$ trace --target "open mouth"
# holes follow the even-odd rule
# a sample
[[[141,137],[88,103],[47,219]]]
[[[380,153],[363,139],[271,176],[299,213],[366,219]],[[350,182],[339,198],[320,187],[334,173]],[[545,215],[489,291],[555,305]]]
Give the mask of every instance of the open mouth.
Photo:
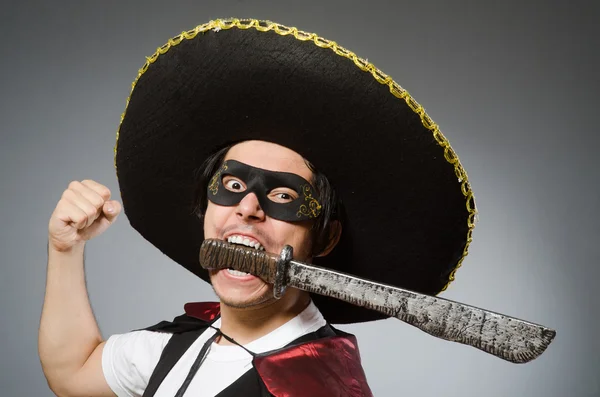
[[[232,235],[227,238],[228,243],[233,244],[246,246],[261,251],[265,250],[263,246],[257,241],[253,239],[246,236],[238,235]],[[242,272],[228,267],[227,272],[232,275],[239,277],[250,276],[250,273]]]

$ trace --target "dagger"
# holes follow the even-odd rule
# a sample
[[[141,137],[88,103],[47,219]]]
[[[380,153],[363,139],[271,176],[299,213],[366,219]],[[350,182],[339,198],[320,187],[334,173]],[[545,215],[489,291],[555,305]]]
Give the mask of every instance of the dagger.
[[[526,363],[540,356],[554,339],[556,332],[547,327],[457,302],[359,278],[352,275],[300,262],[292,259],[293,251],[291,246],[286,245],[279,255],[269,253],[215,239],[203,240],[200,251],[200,264],[205,269],[222,269],[231,268],[255,275],[273,285],[274,297],[281,298],[287,286],[342,300],[352,304],[374,310],[412,325],[433,336],[450,341],[468,345],[513,363]]]

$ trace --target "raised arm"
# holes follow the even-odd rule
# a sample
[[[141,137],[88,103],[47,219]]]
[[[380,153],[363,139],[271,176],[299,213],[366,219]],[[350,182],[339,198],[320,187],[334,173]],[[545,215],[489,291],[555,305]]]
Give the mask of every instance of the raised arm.
[[[91,396],[114,396],[104,377],[102,370],[102,351],[104,343],[90,305],[85,283],[84,266],[84,248],[87,241],[103,233],[116,219],[121,210],[120,203],[110,199],[110,190],[99,183],[89,180],[79,182],[72,182],[62,195],[49,221],[48,261],[46,290],[39,331],[39,353],[42,367],[50,388],[57,396],[64,397]]]

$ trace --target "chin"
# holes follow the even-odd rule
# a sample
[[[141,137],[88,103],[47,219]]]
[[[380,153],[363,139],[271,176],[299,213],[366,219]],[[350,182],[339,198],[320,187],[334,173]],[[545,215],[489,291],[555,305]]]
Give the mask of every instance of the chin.
[[[234,308],[247,308],[263,306],[274,300],[272,286],[259,279],[250,280],[249,282],[238,283],[227,277],[223,277],[223,274],[211,274],[211,283],[214,291],[222,304]]]
[[[225,305],[234,308],[240,309],[257,308],[267,306],[271,302],[275,300],[273,296],[272,292],[266,293],[261,296],[250,299],[242,297],[234,296],[230,296],[221,294],[217,294],[222,305]]]
[[[212,286],[215,293],[223,305],[239,309],[255,308],[267,305],[271,301],[275,299],[273,296],[273,289],[267,284],[263,283],[261,286],[249,289],[232,287],[228,285],[222,285],[216,279]]]

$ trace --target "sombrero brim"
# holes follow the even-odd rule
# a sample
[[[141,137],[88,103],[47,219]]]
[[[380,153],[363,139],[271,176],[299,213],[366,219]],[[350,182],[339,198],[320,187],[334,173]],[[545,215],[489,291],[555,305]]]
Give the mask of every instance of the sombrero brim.
[[[209,155],[225,145],[246,140],[263,140],[289,147],[309,160],[328,177],[343,200],[347,217],[340,245],[328,256],[314,259],[317,265],[339,270],[361,277],[433,295],[445,289],[467,253],[474,224],[475,206],[466,173],[446,139],[422,108],[405,90],[371,64],[333,42],[282,25],[254,20],[216,20],[200,26],[171,40],[154,54],[139,72],[119,129],[116,151],[116,167],[124,208],[131,225],[165,254],[208,282],[208,275],[198,263],[199,247],[204,238],[202,224],[193,211],[196,170]],[[384,318],[381,314],[326,297],[314,296],[315,302],[330,323],[352,323]]]

